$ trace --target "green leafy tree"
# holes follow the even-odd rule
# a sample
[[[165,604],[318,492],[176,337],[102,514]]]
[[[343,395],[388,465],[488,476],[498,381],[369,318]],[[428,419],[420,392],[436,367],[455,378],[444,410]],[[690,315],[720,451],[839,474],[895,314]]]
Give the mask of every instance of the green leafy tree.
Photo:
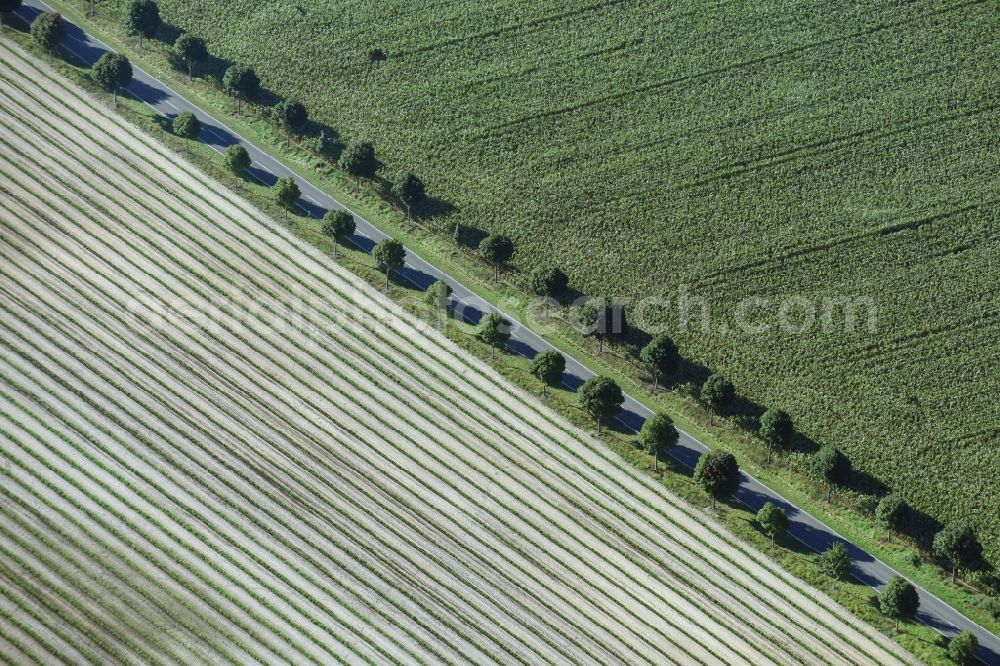
[[[599,341],[599,352],[603,353],[604,343],[606,339],[623,336],[627,329],[624,310],[622,306],[605,297],[588,299],[580,308],[578,314],[578,320],[584,330],[584,335],[597,337]]]
[[[413,173],[407,172],[399,176],[392,186],[392,193],[406,209],[407,221],[411,221],[411,210],[418,207],[423,204],[426,199],[426,192],[424,183]]]
[[[491,346],[491,358],[495,358],[497,347],[506,343],[510,336],[508,324],[498,313],[488,313],[480,322],[477,333],[477,337],[483,342]]]
[[[568,287],[568,276],[560,269],[553,266],[539,266],[532,271],[529,277],[529,287],[534,294],[546,299],[558,299],[565,294]],[[548,302],[545,306],[547,312]]]
[[[735,390],[732,384],[720,374],[716,373],[708,377],[701,388],[699,397],[704,405],[709,409],[710,419],[710,424],[714,423],[715,414],[729,408],[735,400]]]
[[[288,134],[298,136],[301,134],[308,121],[308,112],[304,104],[296,100],[282,100],[271,109],[271,116],[272,120],[281,126]]]
[[[372,255],[379,269],[385,273],[386,277],[386,289],[388,290],[391,271],[401,269],[405,262],[405,248],[399,240],[392,238],[386,238],[378,243],[372,251]]]
[[[581,407],[596,421],[598,433],[601,432],[603,420],[613,418],[620,410],[624,402],[624,396],[618,384],[610,378],[602,376],[595,376],[585,382],[579,391],[578,397]]]
[[[152,0],[133,0],[128,6],[123,16],[123,25],[128,35],[139,37],[139,47],[143,48],[145,39],[154,37],[159,29],[162,22],[157,4]]]
[[[201,125],[197,117],[192,112],[180,112],[173,120],[171,125],[173,133],[180,137],[188,139],[195,139],[199,134],[201,129]]]
[[[825,445],[809,459],[809,469],[827,484],[827,502],[831,501],[833,486],[846,484],[850,479],[852,472],[852,463],[835,445]]]
[[[189,33],[182,33],[176,39],[173,46],[173,53],[177,58],[187,66],[189,82],[193,79],[193,73],[196,66],[202,64],[207,60],[209,55],[206,42],[203,38],[198,37]]]
[[[898,494],[894,493],[885,496],[880,500],[876,508],[875,515],[876,521],[880,527],[887,531],[887,540],[890,536],[892,531],[900,531],[909,509],[904,499]]]
[[[2,32],[4,25],[4,20],[6,16],[19,8],[22,4],[22,0],[0,0],[0,32]]]
[[[314,148],[315,152],[325,159],[336,164],[345,148],[336,131],[332,130],[328,130],[323,128],[314,143]]]
[[[383,62],[387,59],[387,55],[383,49],[379,48],[371,48],[368,52],[368,59],[369,67],[377,65]]]
[[[947,560],[951,567],[953,584],[957,581],[957,576],[959,568],[969,568],[977,564],[981,557],[982,549],[972,529],[965,525],[957,523],[953,523],[946,526],[936,534],[933,540],[933,551],[936,557]]]
[[[355,179],[355,194],[360,193],[361,179],[372,179],[378,171],[380,165],[376,157],[373,144],[369,142],[352,142],[342,151],[338,164],[346,172]]]
[[[501,235],[491,235],[486,237],[481,241],[478,249],[481,257],[485,262],[494,268],[494,282],[498,282],[498,276],[499,268],[510,260],[514,253],[514,246],[512,240],[508,237]]]
[[[834,585],[839,581],[847,580],[850,575],[851,560],[847,548],[843,542],[837,541],[819,556],[819,566],[822,572],[834,581]]]
[[[250,102],[256,98],[260,90],[260,80],[253,69],[244,65],[234,64],[227,69],[223,77],[223,90],[237,101],[237,114],[241,113],[241,106],[244,101]]]
[[[919,608],[919,597],[917,591],[911,583],[902,577],[894,576],[887,584],[879,596],[879,603],[882,613],[895,621],[895,629],[898,633],[900,619],[912,619],[916,614]]]
[[[42,14],[35,18],[30,27],[30,33],[33,38],[46,53],[50,62],[52,58],[52,54],[64,37],[65,31],[65,27],[63,22],[59,13],[52,12]]]
[[[659,460],[666,456],[670,448],[677,445],[679,438],[679,433],[670,417],[662,413],[656,413],[646,419],[639,433],[638,442],[645,452],[654,456],[654,471],[658,470]]]
[[[669,336],[665,334],[659,334],[643,347],[640,353],[640,360],[653,376],[654,382],[654,392],[658,387],[660,377],[665,377],[676,370],[679,362],[679,355],[677,347]]]
[[[114,103],[116,104],[118,90],[126,85],[131,81],[133,72],[131,64],[125,56],[115,53],[107,52],[101,56],[92,68],[92,76],[97,83],[107,91],[112,93]]]
[[[977,662],[975,654],[979,646],[978,640],[971,631],[966,630],[957,635],[949,641],[947,649],[948,656],[952,661],[961,666],[971,666]]]
[[[337,249],[338,243],[355,232],[356,228],[356,222],[352,213],[345,210],[328,210],[323,217],[322,232],[333,240],[333,252],[335,258],[337,255]]]
[[[228,147],[224,154],[224,164],[229,170],[238,175],[242,174],[250,167],[252,162],[248,152],[244,146],[240,144],[235,144]]]
[[[288,212],[295,204],[301,195],[300,188],[292,177],[284,177],[278,179],[274,187],[274,195],[276,203],[284,210],[285,216],[285,221],[288,222]]]
[[[535,356],[530,366],[530,371],[532,375],[539,379],[542,383],[542,396],[547,395],[547,388],[550,386],[557,386],[561,380],[562,375],[565,370],[566,364],[564,356],[556,350],[549,350],[540,353]]]
[[[762,529],[771,537],[771,547],[775,547],[775,539],[777,535],[785,531],[789,525],[789,520],[784,510],[770,502],[766,502],[756,515],[757,522],[761,525]]]
[[[787,447],[791,442],[794,435],[794,428],[792,420],[788,413],[780,409],[770,408],[761,416],[759,433],[767,446],[767,463],[771,462],[773,449]]]
[[[715,509],[717,499],[724,499],[735,493],[740,484],[740,471],[735,457],[730,453],[722,451],[710,451],[700,457],[694,472],[694,479],[712,498],[712,508]]]

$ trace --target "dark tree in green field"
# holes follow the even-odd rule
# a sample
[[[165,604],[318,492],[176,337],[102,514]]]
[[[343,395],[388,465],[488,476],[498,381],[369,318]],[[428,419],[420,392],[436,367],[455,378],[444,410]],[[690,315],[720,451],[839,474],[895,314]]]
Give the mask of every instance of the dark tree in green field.
[[[483,317],[479,325],[477,336],[481,341],[491,346],[491,358],[495,359],[496,351],[497,347],[506,343],[510,336],[508,323],[497,313],[490,313]]]
[[[113,100],[116,105],[118,90],[128,84],[132,78],[132,65],[125,56],[115,53],[107,52],[101,56],[92,68],[92,76],[99,85],[113,95]]]
[[[189,33],[182,33],[176,38],[173,48],[174,55],[187,66],[189,82],[192,80],[195,67],[203,63],[207,60],[209,54],[205,40]]]
[[[694,472],[694,479],[712,498],[712,509],[716,509],[716,501],[731,496],[740,486],[740,471],[735,457],[730,453],[722,451],[710,451],[700,457]]]
[[[338,161],[343,151],[344,146],[335,130],[322,129],[314,144],[314,148],[315,152],[325,159],[333,163]]]
[[[585,336],[595,336],[599,341],[599,352],[603,353],[604,344],[607,339],[624,336],[627,330],[627,324],[623,306],[605,297],[598,297],[587,300],[579,309],[577,316]]]
[[[708,377],[701,388],[699,396],[702,402],[709,410],[710,424],[714,423],[715,414],[729,408],[735,400],[735,390],[732,384],[720,374],[716,373]]]
[[[187,139],[196,139],[200,132],[201,125],[197,117],[192,112],[180,112],[173,120],[171,125],[173,133],[178,136]]]
[[[785,411],[770,407],[761,417],[759,434],[767,446],[767,462],[770,463],[772,459],[772,453],[775,448],[785,448],[790,444],[794,435],[794,426],[790,415]]]
[[[373,48],[368,51],[368,61],[369,67],[377,65],[383,62],[388,58],[384,50],[380,48]]]
[[[907,504],[901,495],[894,493],[885,496],[880,500],[876,508],[875,515],[876,521],[880,527],[887,531],[887,539],[890,538],[892,531],[900,531],[909,509]]]
[[[618,384],[610,378],[602,376],[596,376],[586,381],[579,391],[578,397],[581,407],[596,421],[598,434],[601,432],[603,421],[614,417],[620,410],[624,402],[624,396]]]
[[[406,209],[407,221],[411,221],[411,210],[418,207],[424,203],[426,199],[426,192],[424,183],[415,175],[409,171],[399,176],[392,186],[392,193]]]
[[[899,576],[894,576],[887,584],[879,596],[879,605],[883,614],[890,618],[895,620],[895,628],[898,633],[899,619],[912,619],[916,614],[919,608],[919,596],[913,585],[905,579]]]
[[[18,9],[22,5],[22,0],[0,0],[0,32],[2,32],[6,15]]]
[[[282,100],[271,109],[271,119],[278,124],[290,135],[299,136],[306,125],[308,121],[308,112],[305,106],[300,102],[296,100]]]
[[[975,654],[979,646],[978,639],[970,631],[966,630],[957,635],[949,641],[947,650],[948,656],[952,661],[961,666],[971,666],[977,662]]]
[[[52,54],[61,41],[65,33],[65,27],[61,19],[60,13],[52,13],[40,14],[32,23],[30,27],[30,33],[33,38],[46,53],[50,62],[52,58]]]
[[[669,336],[665,334],[659,334],[643,347],[640,353],[640,359],[643,364],[652,375],[654,380],[654,392],[658,387],[660,377],[666,377],[677,369],[679,362],[679,355],[677,347]]]
[[[244,146],[240,144],[235,144],[228,147],[224,154],[224,163],[227,168],[235,174],[240,175],[244,173],[250,166],[252,162],[248,152]]]
[[[847,580],[850,575],[850,567],[851,563],[848,551],[844,543],[839,540],[819,556],[819,566],[822,572],[833,580],[834,584],[839,581]]]
[[[152,0],[132,0],[123,15],[123,25],[128,35],[139,37],[139,47],[143,48],[145,38],[154,38],[162,23],[157,4]]]
[[[512,257],[514,253],[514,245],[512,241],[509,237],[501,235],[491,235],[486,237],[481,241],[478,249],[481,257],[485,262],[494,268],[494,282],[498,282],[498,276],[499,268],[507,263]]]
[[[669,449],[677,444],[679,437],[679,433],[670,417],[662,413],[656,413],[646,419],[638,435],[638,442],[645,452],[654,456],[654,471],[658,470],[658,461],[666,456]]]
[[[542,394],[544,397],[547,393],[547,387],[552,386],[557,386],[561,380],[566,365],[564,356],[560,352],[553,350],[549,350],[540,353],[535,356],[530,366],[530,372],[542,382]]]
[[[274,193],[275,199],[279,206],[284,209],[286,223],[288,220],[288,212],[295,204],[301,195],[300,188],[292,177],[284,177],[278,179],[274,187]]]
[[[844,485],[849,481],[852,473],[852,463],[835,445],[825,445],[809,459],[809,469],[827,484],[827,502],[831,501],[833,485]]]
[[[385,283],[387,291],[389,287],[390,274],[392,270],[397,270],[403,267],[405,260],[405,249],[403,245],[399,240],[392,238],[386,238],[378,243],[372,251],[372,255],[378,268],[385,273],[386,279]]]
[[[237,101],[237,113],[241,113],[241,106],[244,101],[251,101],[256,98],[260,90],[260,80],[252,68],[242,65],[234,64],[227,69],[223,77],[223,90]]]
[[[547,299],[558,299],[565,293],[568,286],[568,276],[560,269],[553,266],[539,266],[532,271],[529,277],[529,287],[534,294]],[[547,311],[548,302],[544,305]]]
[[[328,210],[323,217],[322,232],[333,240],[333,252],[335,258],[337,255],[337,249],[338,243],[355,232],[356,228],[356,223],[353,214],[345,210]]]
[[[947,561],[950,565],[952,573],[952,582],[956,583],[958,570],[962,568],[970,568],[979,563],[982,553],[981,546],[971,528],[963,524],[953,523],[946,526],[936,534],[933,540],[933,551],[936,557]]]
[[[346,172],[355,179],[355,194],[360,193],[361,179],[372,179],[378,171],[380,165],[376,157],[373,144],[369,142],[352,142],[342,151],[338,164]]]
[[[775,547],[775,539],[777,535],[783,532],[788,528],[789,520],[784,510],[770,502],[766,502],[756,515],[757,522],[761,525],[762,529],[771,537],[771,547]]]

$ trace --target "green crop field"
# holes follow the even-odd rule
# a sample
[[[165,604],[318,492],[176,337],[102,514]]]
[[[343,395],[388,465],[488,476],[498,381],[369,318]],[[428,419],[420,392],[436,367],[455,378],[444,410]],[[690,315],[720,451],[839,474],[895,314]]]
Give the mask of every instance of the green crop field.
[[[446,221],[513,235],[520,269],[551,258],[566,269],[578,289],[637,299],[651,295],[675,298],[680,286],[705,299],[714,313],[710,332],[674,331],[685,357],[728,374],[748,399],[790,410],[805,436],[844,447],[860,468],[904,493],[911,503],[938,519],[972,521],[996,561],[1000,557],[998,419],[1000,304],[996,295],[1000,233],[998,170],[1000,22],[993,2],[776,2],[597,2],[585,6],[567,0],[421,3],[227,0],[163,0],[160,5],[169,24],[207,37],[213,54],[255,66],[268,90],[304,100],[316,118],[337,128],[346,139],[374,139],[388,176],[409,168],[426,180],[432,193],[457,209]],[[780,298],[870,297],[878,306],[877,331],[811,328],[806,334],[735,332],[728,322],[738,302],[751,295]],[[370,68],[367,53],[382,48],[387,61]],[[676,325],[676,308],[661,316]]]

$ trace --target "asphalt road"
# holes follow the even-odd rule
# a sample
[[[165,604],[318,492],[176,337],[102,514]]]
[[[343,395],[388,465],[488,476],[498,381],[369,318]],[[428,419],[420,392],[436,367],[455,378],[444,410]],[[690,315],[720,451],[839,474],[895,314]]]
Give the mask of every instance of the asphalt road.
[[[220,153],[234,143],[243,143],[252,158],[251,176],[270,186],[280,177],[293,176],[303,194],[297,205],[306,213],[318,218],[331,209],[350,209],[259,149],[220,121],[196,106],[161,81],[133,65],[134,77],[126,91],[164,116],[171,117],[183,111],[193,112],[203,124],[200,139]],[[789,534],[811,549],[821,553],[837,541],[844,542],[851,556],[853,574],[862,583],[879,590],[897,571],[842,537],[825,525],[752,477],[745,473],[735,498],[755,512],[768,501],[784,508],[790,520]],[[976,656],[991,666],[1000,666],[1000,639],[930,593],[918,587],[920,598],[919,620],[949,637],[968,629],[977,636],[981,647]],[[453,306],[467,320],[475,324],[483,314],[499,310],[476,295],[459,282],[408,250],[401,276],[422,290],[440,278],[453,288]],[[63,48],[90,65],[111,48],[75,24],[68,23]],[[554,347],[514,318],[499,311],[512,325],[508,347],[511,352],[529,357]],[[682,430],[678,446],[670,454],[682,465],[691,468],[708,448]],[[350,241],[366,252],[388,236],[353,211],[358,226]],[[652,412],[630,396],[626,396],[622,411],[617,418],[625,427],[637,431]],[[594,374],[571,356],[566,356],[566,370],[562,382],[573,391]],[[29,22],[40,12],[53,10],[40,0],[26,0],[16,14],[22,21]]]

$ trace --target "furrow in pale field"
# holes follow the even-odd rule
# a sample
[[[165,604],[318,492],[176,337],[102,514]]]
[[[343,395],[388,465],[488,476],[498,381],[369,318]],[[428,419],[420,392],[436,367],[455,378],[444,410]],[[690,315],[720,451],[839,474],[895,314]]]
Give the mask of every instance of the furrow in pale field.
[[[193,492],[193,487],[188,487],[183,489],[184,494],[185,493],[189,493]],[[254,535],[244,535],[245,537],[250,539],[259,538],[260,535],[252,534]],[[87,353],[84,351],[80,352],[83,353]],[[65,401],[65,398],[63,398],[63,401]]]
[[[244,611],[255,608],[249,615],[266,627],[282,625],[282,621],[260,605],[255,607],[250,595],[241,596],[232,581],[221,578],[218,563],[213,561],[211,566],[203,564],[194,558],[184,558],[179,554],[183,547],[173,548],[164,540],[149,536],[149,528],[143,529],[138,526],[144,524],[165,531],[159,522],[146,518],[129,522],[127,512],[133,508],[109,498],[114,495],[113,489],[103,487],[86,478],[73,478],[65,466],[44,465],[44,459],[35,454],[29,470],[41,482],[32,487],[36,495],[49,498],[55,506],[69,505],[65,510],[70,512],[83,530],[81,537],[101,537],[97,543],[116,543],[119,548],[128,548],[146,562],[162,570],[168,577],[189,589],[199,587],[189,576],[194,576],[205,585],[196,598],[213,597],[235,599]],[[306,658],[311,658],[309,650],[303,651],[297,653]],[[138,574],[137,561],[133,561],[133,575]],[[63,522],[62,526],[68,529],[69,525]],[[75,492],[65,490],[71,486]],[[219,606],[225,603],[215,600]]]
[[[45,658],[38,658],[36,663],[46,663],[57,660],[100,665],[115,657],[87,636],[71,621],[65,620],[51,611],[52,607],[45,604],[41,596],[30,595],[21,590],[23,577],[3,563],[0,567],[0,602],[3,606],[3,619],[0,623],[0,635],[6,635],[14,646],[25,652],[48,654]],[[53,626],[46,626],[41,617],[46,617]],[[8,506],[2,506],[0,510],[9,515]],[[16,663],[9,660],[3,663]],[[3,504],[9,503],[5,498]]]
[[[305,594],[276,614],[252,616],[285,632],[305,655],[327,643],[320,628],[298,613],[306,607],[326,614],[332,607],[317,567],[326,561],[305,545],[305,529],[359,557],[392,540],[403,542],[397,555],[415,569],[378,588],[352,580],[353,599],[405,589],[417,605],[393,604],[392,613],[440,615],[453,643],[494,641],[506,658],[605,662],[680,651],[702,662],[864,662],[866,656],[900,654],[854,620],[840,627],[815,595],[696,514],[617,461],[606,451],[433,333],[418,329],[413,319],[226,192],[215,193],[202,176],[120,122],[85,112],[88,102],[76,93],[60,98],[14,71],[17,85],[3,90],[5,146],[9,164],[0,175],[19,174],[4,258],[38,270],[6,269],[14,363],[31,365],[33,383],[46,377],[52,410],[69,397],[53,378],[65,373],[96,394],[74,400],[74,417],[94,432],[112,428],[115,455],[101,458],[100,485],[79,467],[61,471],[33,465],[31,472],[104,508],[114,500],[128,505],[99,519],[120,521],[149,547],[204,556],[211,564],[193,567],[207,583],[238,562],[275,591],[292,590]],[[311,559],[294,564],[288,550],[275,551],[271,569],[231,543],[260,526],[246,515],[258,507]],[[158,304],[175,303],[194,313],[216,313],[220,297],[254,308],[245,327],[201,329],[172,321],[152,327]],[[334,313],[321,313],[324,330],[316,342],[304,324],[295,323],[277,336],[263,334],[268,321],[303,296],[319,298],[338,315],[358,316],[338,326]],[[134,476],[130,441],[155,437],[157,451],[196,441],[195,452],[156,457],[162,468]],[[185,473],[176,486],[167,484],[174,460],[192,469],[199,459],[226,470],[218,491],[202,492],[202,475]],[[190,520],[175,521],[192,499],[167,503],[159,488],[188,488],[199,498],[197,522],[212,533],[194,538]],[[394,657],[415,636],[394,630],[375,658]],[[219,492],[238,494],[251,502],[246,513],[216,499]],[[680,646],[654,628],[676,616]],[[780,635],[802,610],[812,627]],[[623,649],[619,636],[637,635],[641,642]],[[324,508],[342,507],[343,517],[323,518]],[[458,545],[461,559],[447,554],[440,544]],[[103,192],[131,197],[128,209]],[[74,434],[75,446],[86,452],[91,442]],[[756,610],[745,600],[756,593],[764,603]],[[53,130],[33,117],[47,110]],[[382,639],[360,627],[354,637]],[[602,646],[589,636],[614,636]],[[44,454],[30,445],[21,454]]]
[[[196,480],[194,485],[190,484],[186,484],[182,491],[185,495],[196,494],[198,489],[198,483],[205,484],[206,487],[211,487],[214,481],[216,486],[224,481],[225,469],[219,467],[216,461],[207,462],[201,459],[194,459],[194,465],[201,465],[209,471],[205,478]],[[57,403],[72,403],[72,399],[68,399],[64,394],[60,394]],[[259,535],[245,534],[247,539],[259,539]],[[59,391],[58,387],[46,386],[49,391]],[[81,381],[81,385],[90,388],[85,379]],[[80,431],[84,438],[90,441],[85,432]],[[192,510],[188,505],[183,508],[188,511]],[[261,507],[258,505],[253,508],[260,511]],[[143,439],[144,443],[152,443],[147,440]],[[35,399],[39,399],[36,394]],[[39,378],[35,378],[37,382]]]
[[[112,580],[102,565],[89,558],[75,558],[76,549],[63,536],[69,529],[55,513],[40,516],[34,506],[19,513],[7,509],[8,555],[32,564],[34,577],[45,580],[45,590],[73,590],[77,595],[67,601],[75,608],[86,607],[88,615],[103,626],[115,627],[120,643],[109,643],[102,648],[117,653],[112,660],[130,659],[137,663],[160,663],[200,661],[208,656],[196,645],[192,645],[192,634],[177,621],[177,615],[167,616],[166,604],[156,603],[135,593],[129,586]],[[28,446],[37,441],[35,435],[27,433],[2,414],[3,427],[13,445]],[[12,470],[26,476],[12,480],[21,488],[31,491],[32,504],[45,503],[34,490],[36,486],[29,468],[19,465],[11,465]],[[55,632],[66,626],[73,628],[72,619],[46,613],[48,620],[62,620],[44,629]],[[99,576],[86,583],[81,571],[85,568],[95,569]],[[120,652],[122,647],[135,652],[134,658]],[[79,636],[73,636],[65,641],[80,644]],[[92,636],[84,636],[86,642],[94,643]],[[127,571],[119,580],[128,580],[129,575]],[[19,453],[15,447],[7,455]],[[107,602],[112,597],[115,603]]]

